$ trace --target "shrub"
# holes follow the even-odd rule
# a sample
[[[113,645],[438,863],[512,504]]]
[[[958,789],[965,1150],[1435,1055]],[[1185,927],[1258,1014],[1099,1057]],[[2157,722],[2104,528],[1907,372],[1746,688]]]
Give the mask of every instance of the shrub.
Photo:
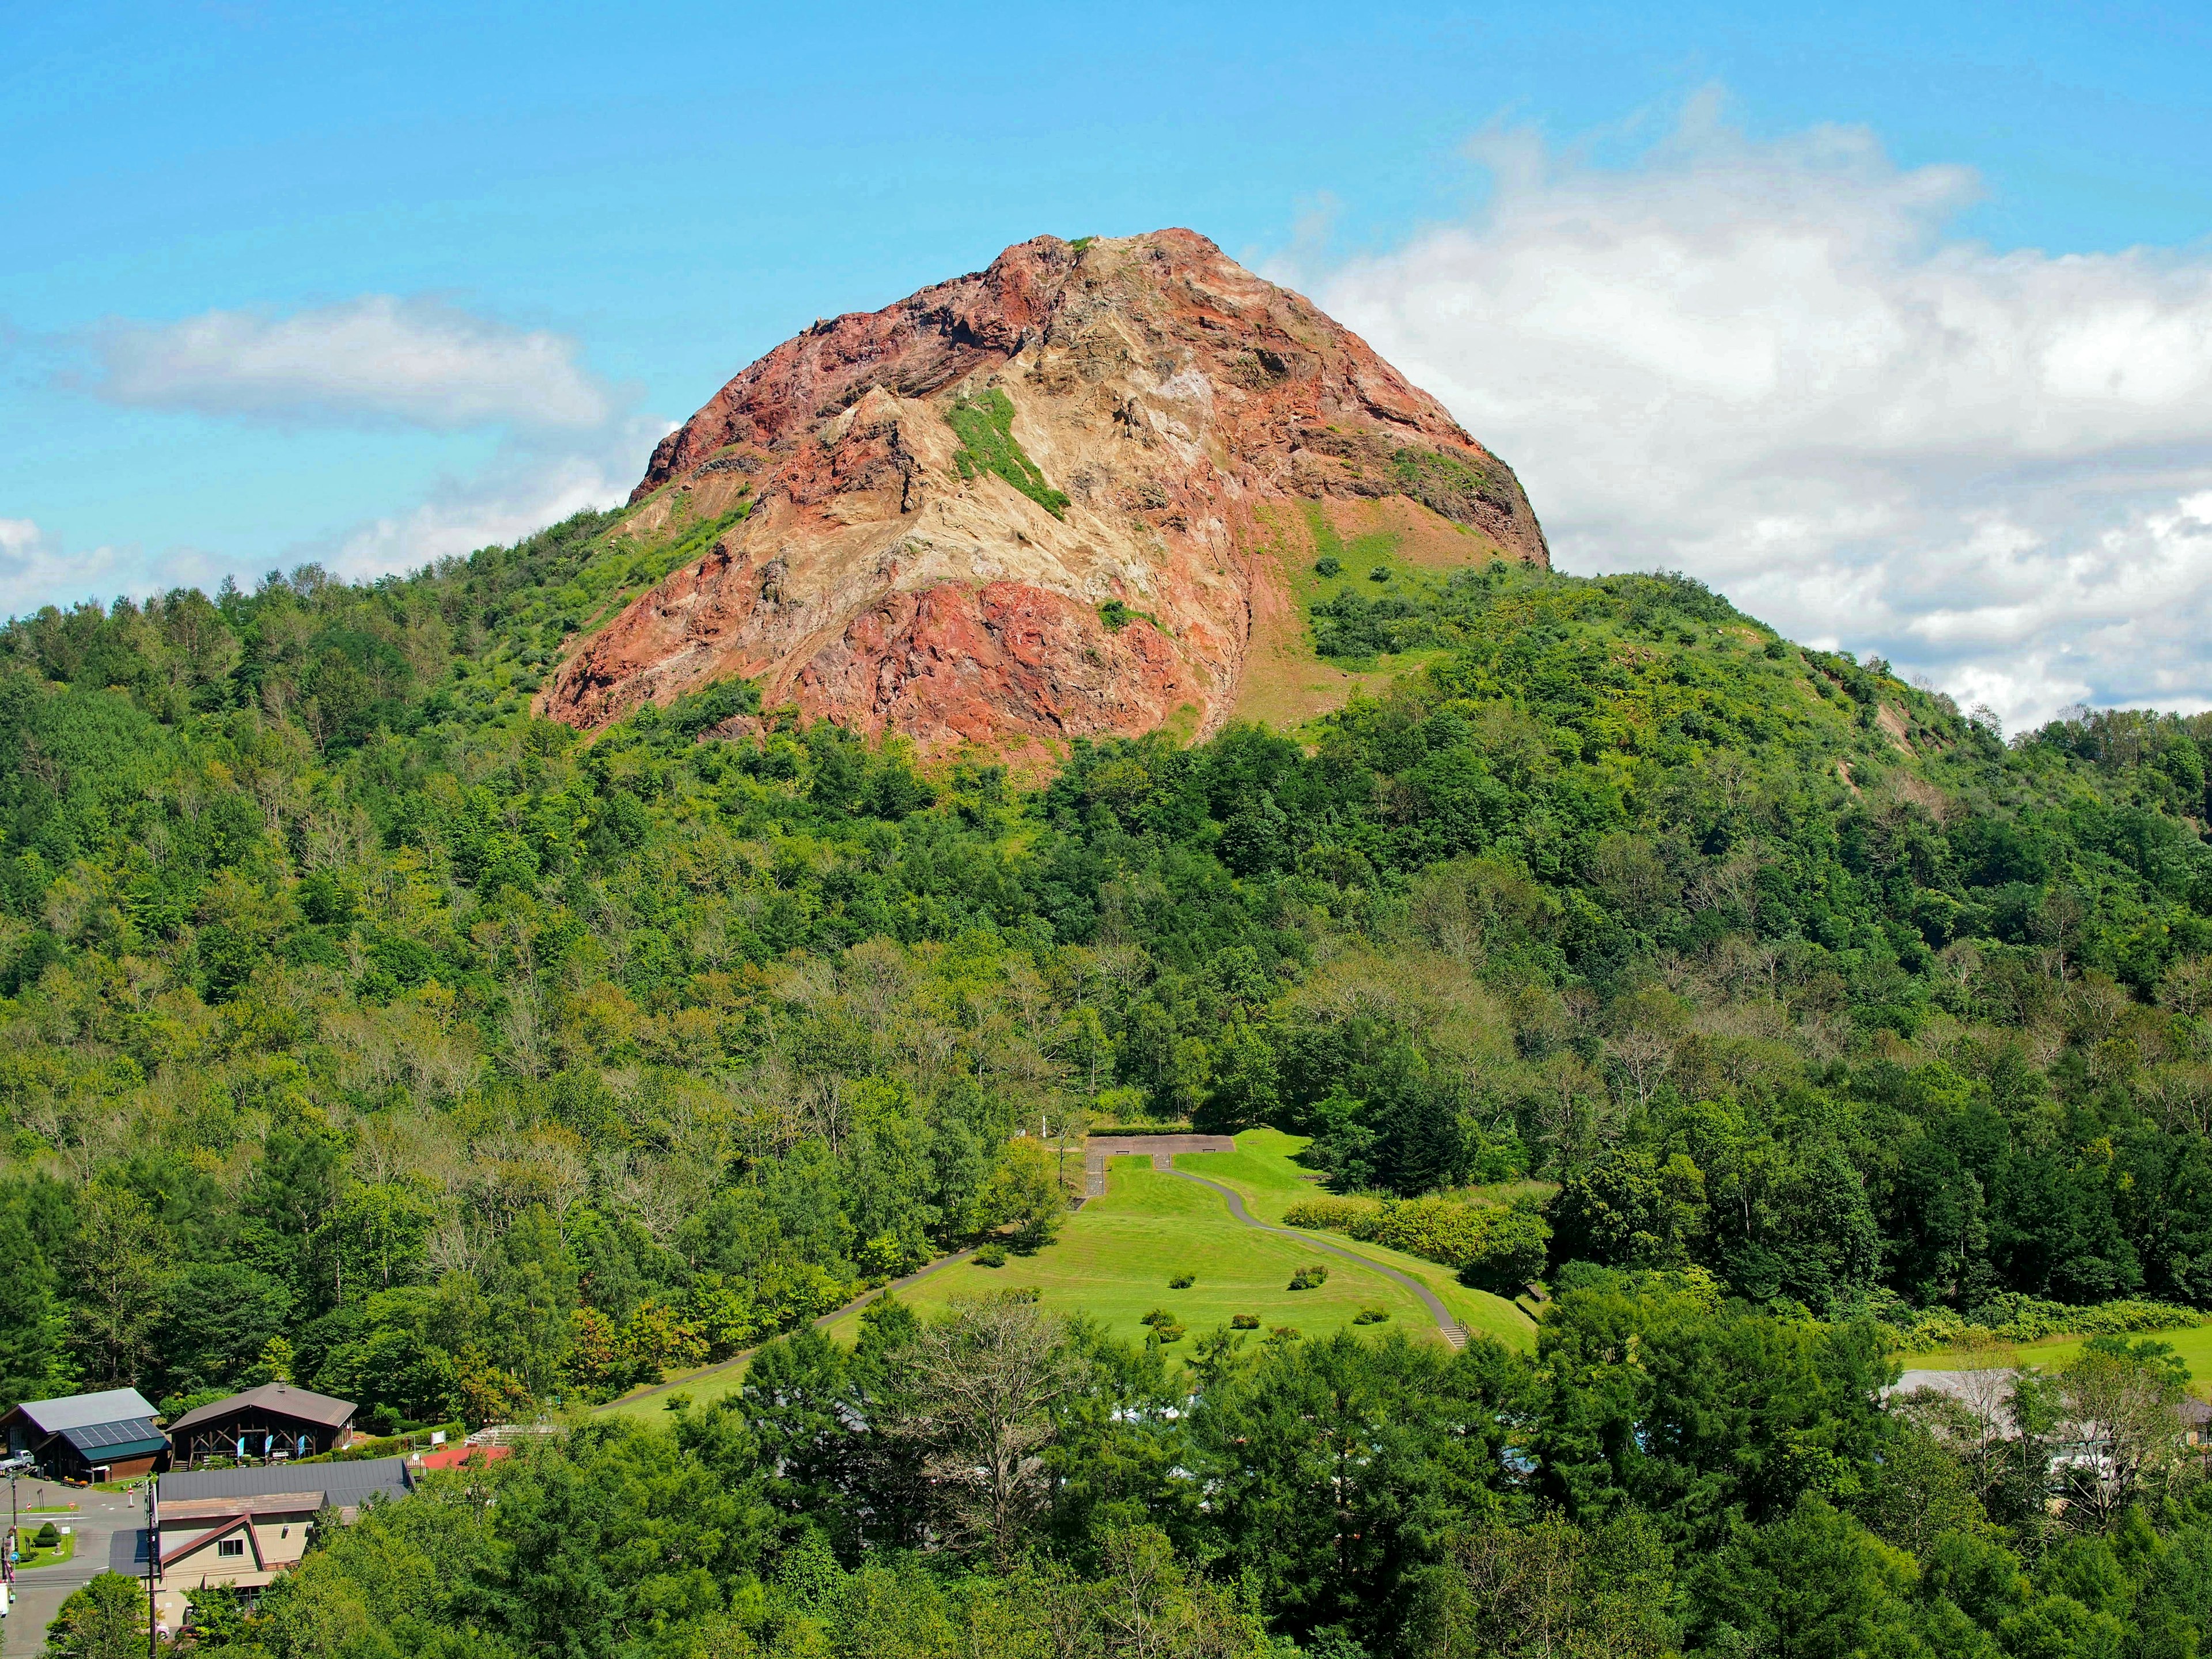
[[[2203,1326],[2211,1316],[2184,1305],[2129,1298],[2087,1306],[2060,1304],[2024,1294],[2001,1292],[1963,1313],[1942,1306],[1898,1316],[1877,1310],[1877,1316],[1893,1322],[1900,1347],[1920,1347],[1990,1340],[2026,1342],[2058,1335],[2116,1335]]]
[[[1230,1322],[1232,1328],[1239,1330],[1249,1330],[1257,1329],[1260,1322],[1255,1316],[1244,1313],[1233,1315]]]
[[[1341,562],[1333,555],[1324,555],[1316,562],[1314,568],[1318,574],[1325,578],[1332,578],[1340,574],[1343,568]]]
[[[1172,1289],[1180,1289],[1190,1287],[1194,1282],[1194,1276],[1188,1272],[1177,1273],[1169,1280],[1169,1287]]]
[[[1375,1308],[1365,1308],[1356,1314],[1352,1321],[1355,1325],[1371,1325],[1387,1322],[1391,1317],[1387,1310]]]
[[[1290,1206],[1283,1217],[1287,1224],[1303,1229],[1342,1232],[1355,1237],[1367,1237],[1368,1234],[1363,1231],[1379,1212],[1380,1206],[1369,1200],[1330,1197],[1304,1199]]]
[[[41,1524],[34,1535],[33,1541],[36,1547],[41,1548],[54,1548],[59,1545],[61,1535],[56,1524],[50,1521]]]
[[[1515,1288],[1541,1273],[1550,1237],[1549,1225],[1531,1209],[1468,1204],[1440,1197],[1376,1203],[1362,1200],[1323,1197],[1302,1200],[1285,1211],[1285,1223],[1303,1229],[1334,1231],[1455,1267],[1466,1283],[1486,1288]]]
[[[1370,569],[1368,573],[1368,580],[1380,583],[1389,581],[1392,578],[1392,574],[1389,567],[1378,566]]]
[[[1295,1271],[1289,1282],[1288,1288],[1292,1291],[1301,1291],[1317,1287],[1328,1280],[1329,1271],[1326,1265],[1316,1263],[1302,1267]]]
[[[977,1265],[992,1268],[1004,1267],[1008,1259],[1008,1252],[1004,1244],[991,1243],[980,1247],[975,1252],[973,1259]]]

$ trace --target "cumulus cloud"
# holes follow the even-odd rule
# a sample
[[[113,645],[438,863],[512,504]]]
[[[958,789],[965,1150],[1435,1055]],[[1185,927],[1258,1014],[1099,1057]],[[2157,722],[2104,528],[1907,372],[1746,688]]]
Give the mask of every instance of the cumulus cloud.
[[[157,561],[149,560],[142,549],[131,545],[107,545],[73,551],[30,519],[0,518],[0,616],[27,614],[47,604],[64,605],[95,597],[104,600],[121,593],[136,594],[179,585],[213,586],[228,568],[219,557],[195,549],[172,549]]]
[[[2020,722],[2075,701],[2212,708],[2212,256],[2154,248],[2068,257],[1988,249],[1950,229],[1979,186],[1963,167],[1899,168],[1864,131],[1826,128],[1762,143],[1728,131],[1700,99],[1672,136],[1626,168],[1601,167],[1522,132],[1490,132],[1472,148],[1495,185],[1479,216],[1422,234],[1393,252],[1335,264],[1297,252],[1277,264],[1516,465],[1565,569],[1681,568],[1799,638],[1881,653]]]
[[[211,416],[354,426],[494,430],[503,438],[492,459],[470,474],[429,480],[412,507],[283,547],[246,554],[126,544],[76,550],[28,519],[0,519],[0,616],[91,598],[136,597],[183,583],[211,587],[228,574],[250,584],[266,568],[314,562],[345,577],[370,577],[516,539],[584,508],[621,502],[668,422],[645,416],[579,365],[576,343],[555,334],[514,330],[432,300],[370,296],[279,316],[244,310],[216,310],[175,324],[111,323],[69,343],[92,351],[93,373],[64,377],[113,404],[183,410]]]
[[[111,322],[88,339],[97,366],[88,388],[116,404],[253,419],[409,425],[446,430],[489,426],[566,430],[598,428],[614,416],[616,402],[604,385],[578,363],[575,342],[557,333],[509,328],[434,299],[369,295],[281,316],[247,310],[215,310],[172,323]]]
[[[445,556],[465,555],[483,547],[508,544],[586,508],[604,509],[623,502],[637,480],[653,444],[671,428],[669,422],[637,419],[622,422],[599,444],[532,452],[510,448],[472,478],[441,480],[423,501],[405,511],[354,527],[325,545],[300,550],[338,574],[354,579],[415,568]]]

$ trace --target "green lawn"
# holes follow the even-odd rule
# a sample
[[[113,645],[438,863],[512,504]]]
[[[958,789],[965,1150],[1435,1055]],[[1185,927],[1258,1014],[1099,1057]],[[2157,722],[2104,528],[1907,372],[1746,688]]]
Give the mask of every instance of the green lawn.
[[[76,1539],[73,1533],[63,1533],[57,1545],[50,1548],[40,1548],[28,1542],[37,1529],[25,1527],[19,1535],[21,1558],[18,1563],[18,1571],[52,1567],[67,1563],[73,1558]]]
[[[1143,1340],[1142,1316],[1155,1309],[1169,1310],[1189,1333],[1174,1351],[1188,1352],[1191,1339],[1243,1312],[1258,1317],[1262,1331],[1286,1324],[1310,1336],[1346,1328],[1363,1309],[1383,1309],[1392,1324],[1415,1336],[1442,1341],[1433,1321],[1416,1296],[1380,1273],[1370,1274],[1301,1243],[1243,1225],[1232,1218],[1218,1193],[1151,1168],[1147,1158],[1117,1158],[1109,1173],[1109,1192],[1069,1218],[1057,1243],[1030,1257],[1012,1257],[1002,1269],[964,1263],[912,1287],[904,1299],[927,1313],[955,1299],[1006,1289],[1035,1287],[1048,1311],[1088,1314],[1124,1340]],[[1316,1289],[1291,1291],[1287,1283],[1297,1268],[1317,1262],[1330,1267],[1328,1281]],[[857,1328],[857,1313],[831,1327],[831,1334],[850,1340]],[[1188,1289],[1170,1289],[1169,1279],[1187,1271],[1196,1279]]]
[[[1178,1154],[1175,1164],[1238,1190],[1255,1218],[1278,1224],[1291,1205],[1321,1190],[1313,1173],[1295,1161],[1310,1139],[1264,1127],[1238,1134],[1235,1153]],[[1420,1258],[1331,1232],[1329,1241],[1416,1278],[1429,1286],[1470,1334],[1489,1334],[1510,1347],[1526,1350],[1534,1346],[1534,1326],[1527,1315],[1508,1300],[1461,1285],[1451,1269]]]
[[[1142,1341],[1146,1313],[1164,1308],[1186,1327],[1187,1335],[1169,1352],[1188,1354],[1194,1338],[1243,1312],[1260,1319],[1261,1332],[1286,1324],[1310,1336],[1345,1329],[1363,1309],[1382,1309],[1390,1319],[1375,1329],[1400,1328],[1418,1339],[1443,1340],[1426,1308],[1403,1285],[1300,1242],[1239,1224],[1218,1193],[1151,1168],[1147,1157],[1115,1158],[1106,1194],[1069,1218],[1054,1244],[995,1269],[963,1261],[902,1292],[902,1298],[926,1316],[959,1298],[1015,1288],[1035,1288],[1048,1311],[1088,1314],[1122,1340]],[[1277,1224],[1290,1203],[1316,1188],[1293,1159],[1307,1141],[1269,1128],[1238,1135],[1237,1152],[1178,1156],[1176,1165],[1237,1189],[1255,1218]],[[1434,1263],[1332,1234],[1330,1242],[1425,1282],[1471,1334],[1487,1334],[1519,1350],[1533,1346],[1534,1326],[1511,1303],[1461,1285],[1450,1270]],[[741,1386],[741,1366],[673,1385],[696,1406],[727,1395]],[[1330,1267],[1329,1279],[1319,1288],[1292,1292],[1287,1284],[1296,1268],[1317,1261]],[[672,1395],[665,1394],[600,1408],[646,1418],[663,1413]],[[857,1338],[858,1310],[829,1326],[829,1335],[848,1345]],[[1170,1290],[1168,1279],[1184,1271],[1195,1276],[1191,1287]]]
[[[2212,1379],[2212,1325],[2136,1334],[2129,1340],[2153,1339],[2170,1344],[2189,1368],[2197,1393],[2203,1394]],[[2033,1344],[2002,1345],[1994,1350],[2006,1359],[2044,1370],[2064,1364],[2078,1355],[2089,1338],[2081,1336],[2053,1338]],[[1899,1363],[1906,1369],[1952,1370],[1965,1365],[1972,1351],[1948,1348],[1899,1356]]]

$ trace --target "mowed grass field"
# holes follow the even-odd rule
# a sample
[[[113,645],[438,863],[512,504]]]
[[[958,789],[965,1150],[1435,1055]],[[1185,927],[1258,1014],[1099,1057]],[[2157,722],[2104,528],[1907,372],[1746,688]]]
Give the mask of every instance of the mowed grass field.
[[[1146,1157],[1114,1159],[1105,1194],[1069,1218],[1056,1243],[1029,1256],[1012,1255],[1000,1269],[961,1261],[901,1291],[902,1299],[926,1316],[959,1298],[1031,1287],[1048,1312],[1089,1316],[1123,1340],[1143,1341],[1145,1314],[1164,1308],[1187,1331],[1169,1353],[1189,1355],[1196,1338],[1243,1312],[1261,1322],[1258,1335],[1284,1325],[1312,1337],[1352,1327],[1355,1315],[1373,1308],[1390,1316],[1370,1330],[1401,1329],[1416,1340],[1443,1341],[1426,1307],[1405,1286],[1303,1242],[1245,1225],[1232,1216],[1219,1192],[1152,1168]],[[1293,1160],[1307,1142],[1270,1128],[1240,1134],[1236,1152],[1178,1156],[1176,1165],[1237,1190],[1255,1218],[1279,1224],[1286,1208],[1316,1186]],[[1449,1268],[1329,1233],[1317,1236],[1426,1283],[1471,1334],[1488,1334],[1516,1349],[1533,1347],[1534,1326],[1512,1303],[1460,1285]],[[673,1394],[701,1405],[735,1391],[742,1382],[742,1365],[672,1379],[669,1392],[612,1404],[599,1409],[648,1417],[664,1411]],[[1320,1287],[1292,1292],[1287,1284],[1297,1268],[1318,1262],[1330,1268]],[[855,1309],[826,1328],[830,1337],[849,1346],[857,1339],[860,1311]],[[1190,1287],[1170,1290],[1168,1280],[1183,1272],[1194,1276]]]
[[[909,1288],[902,1297],[925,1315],[959,1297],[1032,1287],[1048,1312],[1086,1315],[1121,1340],[1141,1342],[1147,1333],[1142,1317],[1156,1309],[1167,1310],[1188,1334],[1170,1351],[1188,1352],[1194,1338],[1241,1313],[1258,1318],[1261,1333],[1285,1325],[1311,1337],[1348,1327],[1362,1310],[1378,1309],[1390,1316],[1385,1324],[1435,1341],[1443,1340],[1425,1307],[1405,1287],[1302,1243],[1244,1225],[1232,1218],[1220,1194],[1151,1167],[1148,1158],[1116,1158],[1109,1170],[1108,1192],[1070,1218],[1055,1243],[1028,1257],[1011,1256],[1002,1268],[962,1263]],[[1314,1289],[1291,1291],[1288,1281],[1299,1268],[1318,1263],[1331,1269],[1327,1282]],[[830,1327],[831,1335],[850,1342],[857,1331],[857,1312]],[[1195,1281],[1186,1289],[1170,1289],[1170,1279],[1188,1272]]]
[[[1294,1159],[1310,1143],[1307,1139],[1264,1127],[1238,1134],[1234,1153],[1182,1154],[1173,1159],[1176,1166],[1237,1189],[1255,1218],[1279,1225],[1291,1205],[1322,1191],[1316,1179]],[[1451,1268],[1335,1232],[1315,1235],[1420,1280],[1430,1287],[1470,1335],[1490,1335],[1512,1349],[1527,1350],[1534,1347],[1535,1326],[1524,1312],[1508,1300],[1461,1285]]]
[[[2032,1344],[2002,1345],[1989,1350],[1942,1349],[1899,1356],[1899,1364],[1906,1369],[1952,1370],[1992,1360],[2006,1369],[2015,1363],[2044,1370],[2063,1365],[2080,1353],[2089,1338],[2075,1336],[2051,1339]],[[2155,1340],[2170,1345],[2191,1372],[2193,1393],[2212,1398],[2212,1326],[2136,1334],[2128,1340]]]

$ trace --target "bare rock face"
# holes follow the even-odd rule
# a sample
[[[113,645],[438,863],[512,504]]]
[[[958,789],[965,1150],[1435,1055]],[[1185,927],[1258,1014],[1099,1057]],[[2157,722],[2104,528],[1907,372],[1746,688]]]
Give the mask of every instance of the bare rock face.
[[[986,270],[928,289],[886,310],[819,323],[744,369],[658,449],[633,498],[631,529],[648,535],[750,507],[700,560],[635,600],[567,661],[542,700],[551,716],[589,726],[732,673],[762,680],[767,701],[866,731],[902,732],[927,749],[1141,732],[1174,721],[1201,733],[1226,720],[1247,665],[1255,608],[1281,611],[1279,550],[1302,533],[1308,502],[1332,514],[1387,497],[1463,543],[1467,561],[1548,561],[1542,533],[1512,471],[1361,342],[1300,296],[1254,276],[1193,232],[1067,243],[1048,235],[1009,248]]]

